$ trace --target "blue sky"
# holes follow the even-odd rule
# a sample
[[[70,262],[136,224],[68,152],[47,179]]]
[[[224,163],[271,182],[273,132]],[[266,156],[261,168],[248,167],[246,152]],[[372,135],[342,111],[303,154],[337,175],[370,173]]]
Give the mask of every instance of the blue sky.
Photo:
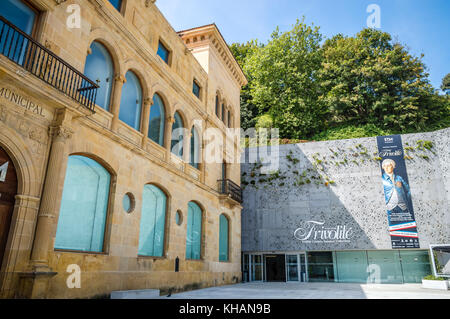
[[[380,7],[381,17],[381,30],[388,32],[397,40],[408,47],[413,55],[425,54],[423,60],[427,67],[430,74],[430,80],[435,88],[439,88],[443,77],[450,72],[450,0],[157,0],[156,4],[176,31],[187,29],[215,22],[228,44],[236,42],[242,43],[252,39],[257,39],[261,42],[266,43],[274,29],[279,26],[281,31],[290,30],[295,22],[305,16],[306,23],[320,26],[322,34],[327,38],[339,33],[352,36],[365,27],[367,19],[370,14],[366,12],[368,5],[375,4]]]

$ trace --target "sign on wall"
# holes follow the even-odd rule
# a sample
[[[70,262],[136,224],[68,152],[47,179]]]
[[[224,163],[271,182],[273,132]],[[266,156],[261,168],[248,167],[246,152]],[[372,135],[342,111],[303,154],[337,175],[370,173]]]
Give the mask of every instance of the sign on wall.
[[[413,208],[409,183],[407,174],[401,137],[400,135],[393,135],[391,136],[381,136],[377,137],[378,150],[381,161],[381,175],[383,186],[392,247],[393,249],[402,248],[420,248],[416,223]]]
[[[297,228],[294,232],[294,237],[304,243],[349,243],[353,235],[353,229],[344,224],[340,225],[327,225],[322,221],[316,221],[312,220],[304,223],[301,227]]]

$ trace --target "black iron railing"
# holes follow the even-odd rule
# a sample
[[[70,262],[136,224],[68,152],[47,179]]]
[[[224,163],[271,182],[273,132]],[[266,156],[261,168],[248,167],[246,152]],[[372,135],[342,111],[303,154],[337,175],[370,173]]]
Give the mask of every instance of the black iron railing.
[[[218,180],[218,183],[219,193],[222,194],[230,196],[232,199],[240,203],[242,203],[242,191],[241,187],[232,181],[228,179],[224,179],[226,180]]]
[[[62,92],[92,111],[94,110],[97,92],[99,86],[85,76],[59,57],[12,24],[2,16],[0,16],[0,53],[8,58],[45,82]]]

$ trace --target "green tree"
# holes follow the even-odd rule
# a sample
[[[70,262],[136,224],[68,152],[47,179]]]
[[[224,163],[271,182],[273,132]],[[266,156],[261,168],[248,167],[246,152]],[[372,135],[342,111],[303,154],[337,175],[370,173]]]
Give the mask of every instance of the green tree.
[[[257,106],[260,114],[269,113],[273,120],[273,126],[280,129],[280,137],[289,138],[304,138],[316,132],[322,125],[326,113],[318,98],[320,91],[316,76],[321,66],[322,57],[320,47],[322,37],[318,27],[308,26],[298,19],[292,30],[282,33],[277,28],[269,40],[268,44],[253,51],[244,64],[244,71],[251,76],[249,80],[250,94],[252,98],[252,103]]]
[[[323,46],[323,62],[319,75],[322,92],[320,100],[325,103],[332,115],[331,122],[337,125],[344,123],[353,123],[357,125],[374,124],[380,128],[399,131],[407,131],[424,129],[445,114],[445,105],[435,98],[436,93],[429,82],[425,67],[421,59],[410,55],[405,47],[398,43],[393,42],[390,34],[374,29],[364,29],[353,37],[345,37],[341,35],[337,35],[325,42]]]
[[[241,126],[245,131],[249,128],[255,127],[257,118],[259,115],[259,111],[256,105],[252,102],[252,98],[249,84],[241,88],[240,105]],[[245,71],[244,67],[248,58],[257,50],[262,47],[262,44],[259,44],[257,40],[252,40],[244,44],[234,43],[229,46],[231,51],[235,58],[238,63],[243,70],[249,82],[251,81],[252,77],[251,73]]]
[[[442,80],[441,90],[445,92],[448,96],[450,93],[450,73],[448,73]]]

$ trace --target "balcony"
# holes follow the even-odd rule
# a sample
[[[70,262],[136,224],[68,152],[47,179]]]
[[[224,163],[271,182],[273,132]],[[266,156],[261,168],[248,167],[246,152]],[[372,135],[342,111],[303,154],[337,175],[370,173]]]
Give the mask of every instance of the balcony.
[[[94,112],[97,90],[99,86],[85,76],[25,33],[12,24],[2,16],[0,16],[0,54],[1,54],[24,69],[71,98],[93,112]]]
[[[224,179],[226,180],[218,180],[218,190],[221,195],[225,198],[230,199],[234,202],[240,204],[243,202],[242,199],[242,188],[232,181],[228,179]]]

